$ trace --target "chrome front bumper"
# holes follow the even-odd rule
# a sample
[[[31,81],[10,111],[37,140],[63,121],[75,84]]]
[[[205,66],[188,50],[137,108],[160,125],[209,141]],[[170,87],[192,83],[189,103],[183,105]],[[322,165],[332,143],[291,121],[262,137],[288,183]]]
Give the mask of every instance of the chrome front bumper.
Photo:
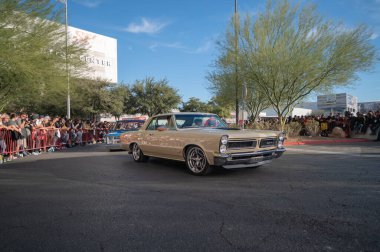
[[[259,166],[265,164],[270,163],[272,159],[280,157],[286,150],[283,148],[276,148],[278,149],[259,151],[254,152],[236,153],[228,154],[219,156],[214,158],[214,166],[221,166],[227,169],[242,168]]]

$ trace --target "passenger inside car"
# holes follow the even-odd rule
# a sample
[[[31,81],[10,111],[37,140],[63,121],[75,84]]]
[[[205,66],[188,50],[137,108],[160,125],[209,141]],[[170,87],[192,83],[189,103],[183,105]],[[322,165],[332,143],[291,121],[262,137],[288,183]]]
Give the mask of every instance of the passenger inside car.
[[[206,121],[204,126],[207,127],[213,127],[217,126],[217,123],[215,118],[213,117],[211,117]]]
[[[202,127],[203,120],[201,118],[198,118],[194,119],[194,121],[193,126],[200,127]]]

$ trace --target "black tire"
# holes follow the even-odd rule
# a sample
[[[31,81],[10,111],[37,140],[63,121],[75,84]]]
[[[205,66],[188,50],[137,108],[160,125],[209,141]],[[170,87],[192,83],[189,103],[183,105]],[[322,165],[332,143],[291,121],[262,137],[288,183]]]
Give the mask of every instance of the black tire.
[[[132,156],[135,162],[145,162],[150,158],[147,156],[145,156],[140,148],[137,143],[136,143],[132,145]]]
[[[188,148],[186,152],[186,159],[185,159],[187,170],[190,174],[199,176],[206,175],[212,172],[213,168],[214,167],[210,166],[207,160],[206,156],[201,148],[197,146],[191,146],[193,147]]]

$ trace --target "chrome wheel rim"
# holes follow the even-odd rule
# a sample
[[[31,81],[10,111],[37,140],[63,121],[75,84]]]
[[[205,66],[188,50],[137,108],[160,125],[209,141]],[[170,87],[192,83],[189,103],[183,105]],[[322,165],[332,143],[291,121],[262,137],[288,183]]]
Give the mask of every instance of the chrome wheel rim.
[[[207,162],[206,158],[203,152],[200,148],[195,147],[195,148],[190,149],[188,153],[187,163],[190,170],[195,173],[199,173],[203,171],[206,168]]]
[[[133,149],[133,156],[134,160],[139,160],[141,153],[141,151],[137,144],[134,144]]]

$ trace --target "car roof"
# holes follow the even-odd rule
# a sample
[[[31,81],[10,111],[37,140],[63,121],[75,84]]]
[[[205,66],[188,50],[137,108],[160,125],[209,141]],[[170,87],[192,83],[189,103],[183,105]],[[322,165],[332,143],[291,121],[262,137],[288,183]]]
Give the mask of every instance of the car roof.
[[[217,115],[212,113],[198,112],[173,112],[171,113],[158,114],[151,117],[164,116],[181,115]]]

